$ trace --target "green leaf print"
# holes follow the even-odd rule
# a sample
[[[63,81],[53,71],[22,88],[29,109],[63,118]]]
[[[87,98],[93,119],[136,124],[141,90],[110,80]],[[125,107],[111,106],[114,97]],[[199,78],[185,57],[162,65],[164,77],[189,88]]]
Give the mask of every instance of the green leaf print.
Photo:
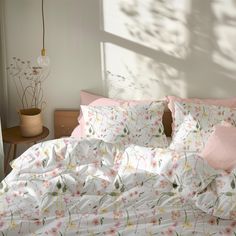
[[[54,196],[58,196],[58,193],[56,192],[52,192],[50,193],[49,194],[49,195]]]
[[[125,186],[123,184],[120,190],[122,193],[125,191]]]
[[[45,169],[47,161],[45,158],[42,162],[42,165]]]
[[[109,194],[109,195],[114,197],[115,196],[119,196],[121,194],[116,192],[112,192],[110,193]]]
[[[58,181],[56,185],[58,189],[61,189],[62,186],[59,180]]]
[[[178,187],[177,183],[175,181],[172,185],[174,189]]]
[[[231,188],[234,189],[235,189],[235,183],[234,178],[231,182]]]
[[[103,225],[104,219],[104,217],[100,218],[100,224]]]
[[[115,188],[118,189],[119,189],[120,186],[118,180],[116,180],[115,183]]]
[[[67,186],[65,184],[62,189],[62,191],[64,194],[67,190]]]
[[[231,192],[226,192],[225,195],[228,196],[233,196],[233,193]]]

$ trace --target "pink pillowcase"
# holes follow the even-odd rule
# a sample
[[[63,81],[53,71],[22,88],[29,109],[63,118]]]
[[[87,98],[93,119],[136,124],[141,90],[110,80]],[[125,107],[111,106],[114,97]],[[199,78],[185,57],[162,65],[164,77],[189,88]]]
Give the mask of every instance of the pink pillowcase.
[[[201,154],[202,157],[207,160],[210,165],[216,169],[222,169],[226,171],[230,171],[234,168],[236,167],[236,127],[234,127],[229,124],[225,125],[226,124],[220,125],[215,126],[215,130],[209,138],[202,153]]]
[[[101,96],[90,93],[85,91],[81,91],[80,94],[81,105],[101,106],[117,106],[121,105],[125,103],[129,103],[130,105],[134,105],[150,102],[150,100],[123,100],[106,98]],[[80,115],[78,118],[79,125],[74,129],[71,135],[72,137],[79,138],[83,137],[83,133],[85,125],[84,126],[84,121],[82,113],[80,113]]]

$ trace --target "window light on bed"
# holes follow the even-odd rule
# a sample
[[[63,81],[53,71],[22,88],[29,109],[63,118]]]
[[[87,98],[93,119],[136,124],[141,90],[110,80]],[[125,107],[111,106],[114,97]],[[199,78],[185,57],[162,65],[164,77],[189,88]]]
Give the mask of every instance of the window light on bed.
[[[43,46],[41,50],[41,54],[38,58],[37,61],[39,66],[44,67],[48,67],[50,64],[50,60],[48,56],[46,55],[45,42],[45,27],[44,10],[44,0],[42,0],[42,6],[41,4],[42,8],[41,7],[42,14],[42,20],[43,36]]]

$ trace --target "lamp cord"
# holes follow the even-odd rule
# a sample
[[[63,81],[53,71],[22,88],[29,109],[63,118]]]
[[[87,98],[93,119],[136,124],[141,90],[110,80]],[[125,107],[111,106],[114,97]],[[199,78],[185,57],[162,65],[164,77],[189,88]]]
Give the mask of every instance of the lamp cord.
[[[43,50],[45,47],[45,26],[44,11],[44,0],[42,0],[42,20],[43,34]]]

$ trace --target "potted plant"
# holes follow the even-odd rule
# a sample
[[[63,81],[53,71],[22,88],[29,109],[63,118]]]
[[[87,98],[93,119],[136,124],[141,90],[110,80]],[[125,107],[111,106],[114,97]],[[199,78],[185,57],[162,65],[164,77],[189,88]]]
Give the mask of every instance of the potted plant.
[[[42,133],[43,129],[42,110],[46,103],[43,98],[43,92],[42,85],[43,81],[47,78],[49,74],[49,70],[45,67],[31,66],[30,61],[25,61],[15,57],[13,57],[13,61],[7,69],[10,78],[12,79],[16,89],[17,94],[19,98],[21,104],[21,108],[19,109],[20,123],[20,127],[22,136],[26,137],[30,137],[38,135]]]

